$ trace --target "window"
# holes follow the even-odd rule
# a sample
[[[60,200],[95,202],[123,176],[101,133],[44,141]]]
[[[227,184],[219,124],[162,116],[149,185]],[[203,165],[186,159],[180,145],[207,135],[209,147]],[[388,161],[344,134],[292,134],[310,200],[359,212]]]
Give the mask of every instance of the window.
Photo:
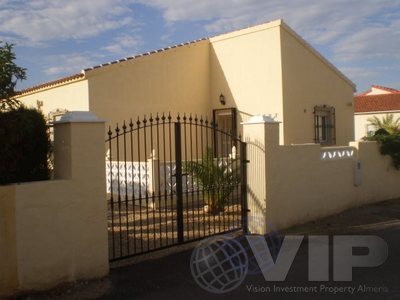
[[[231,137],[235,138],[237,135],[236,112],[236,108],[229,108],[225,109],[218,109],[213,111],[213,123],[216,124],[217,128],[214,133],[214,151],[215,155],[222,157],[229,155],[231,151],[232,146],[235,146],[235,142]]]
[[[336,140],[335,117],[335,111],[334,107],[329,107],[325,105],[321,106],[314,106],[314,117],[315,139],[314,137],[315,143],[326,145],[332,145],[336,144]]]

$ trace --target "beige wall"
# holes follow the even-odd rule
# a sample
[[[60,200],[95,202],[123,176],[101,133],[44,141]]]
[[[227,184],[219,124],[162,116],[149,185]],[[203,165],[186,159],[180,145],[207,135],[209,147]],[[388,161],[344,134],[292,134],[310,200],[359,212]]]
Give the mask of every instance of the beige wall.
[[[373,202],[396,198],[400,197],[400,187],[398,183],[400,179],[400,172],[391,166],[391,158],[382,156],[376,143],[372,142],[361,142],[352,144],[358,151],[355,159],[341,159],[324,161],[320,159],[321,148],[317,145],[299,146],[280,146],[275,153],[271,153],[270,168],[266,171],[271,173],[271,179],[270,188],[267,192],[267,219],[279,228],[283,228],[313,220],[340,212],[348,208]],[[360,186],[355,186],[355,170],[356,158],[361,164],[361,182]]]
[[[305,44],[306,43],[289,28],[284,25],[281,29],[282,64],[283,84],[283,113],[284,117],[283,121],[284,133],[284,144],[309,143],[314,142],[314,122],[313,107],[319,105],[335,106],[336,114],[336,145],[345,145],[354,139],[353,127],[354,129],[353,109],[352,105],[353,99],[354,87],[349,81],[345,79],[317,53]]]
[[[80,80],[62,85],[43,89],[36,92],[28,93],[18,97],[21,102],[27,106],[37,108],[37,101],[42,101],[44,105],[40,108],[46,117],[47,117],[49,113],[58,109],[72,111],[88,111],[89,107],[88,80]]]
[[[269,188],[267,192],[267,219],[278,228],[283,228],[313,220],[332,214],[336,213],[349,207],[357,205],[355,200],[354,173],[354,161],[350,160],[343,160],[321,161],[320,156],[321,147],[318,145],[294,145],[292,146],[282,146],[277,148],[275,152],[269,154],[269,167],[267,171],[270,176]]]
[[[105,276],[108,272],[107,204],[106,204],[104,148],[104,122],[98,123],[72,123],[56,124],[55,129],[55,166],[56,180],[16,184],[0,187],[0,291],[0,295],[19,291],[48,289],[62,283]]]
[[[207,39],[199,42],[175,48],[154,54],[133,59],[128,61],[89,71],[86,75],[89,81],[90,109],[100,117],[105,119],[112,124],[140,116],[165,112],[171,112],[174,116],[178,113],[195,113],[210,116],[211,112],[209,104],[209,43]]]
[[[253,115],[258,114],[270,114],[280,120],[283,118],[282,103],[282,81],[279,21],[273,22],[223,35],[218,36],[210,39],[211,45],[210,53],[211,83],[211,108],[216,109],[227,107],[237,107],[239,114],[238,123],[246,121],[245,116],[242,112]],[[223,106],[219,103],[219,96],[221,93],[225,95],[227,105]]]
[[[390,94],[391,92],[377,88],[373,87],[371,87],[371,90],[367,93],[365,94],[368,95],[375,95],[386,94]]]
[[[352,142],[349,147],[323,147],[313,144],[280,146],[276,138],[278,130],[275,124],[257,125],[259,130],[253,130],[253,125],[245,125],[245,137],[251,149],[255,143],[259,146],[255,153],[249,152],[253,157],[249,157],[248,171],[249,175],[249,190],[248,197],[251,210],[256,206],[263,208],[256,213],[251,211],[249,218],[250,229],[255,233],[263,233],[271,229],[282,229],[310,221],[340,212],[348,208],[374,202],[400,197],[400,172],[394,168],[390,157],[380,155],[379,146],[374,142]],[[327,159],[321,159],[321,151],[334,151],[352,150],[354,155],[350,157]],[[252,179],[252,172],[264,173],[260,176]],[[356,167],[359,161],[360,165],[360,172],[356,175]],[[264,219],[259,217],[264,209]],[[265,183],[260,182],[259,178],[265,178]],[[265,192],[259,188],[265,184]],[[266,160],[261,165],[258,161]],[[250,205],[257,199],[255,205]],[[265,137],[263,141],[263,131]]]
[[[281,144],[314,142],[314,128],[313,107],[317,105],[335,106],[336,112],[336,133],[338,145],[344,145],[353,139],[353,110],[352,105],[354,88],[353,84],[308,45],[281,20],[275,21],[162,51],[85,71],[85,79],[23,96],[21,100],[29,105],[36,106],[36,100],[44,101],[43,111],[46,113],[57,108],[72,110],[90,110],[108,121],[112,126],[123,121],[159,112],[202,114],[211,117],[212,109],[236,107],[238,111],[238,128],[241,133],[240,122],[245,121],[249,115],[268,114],[284,123],[280,130]],[[221,93],[225,95],[226,105],[221,105],[218,98]]]
[[[387,114],[393,114],[394,119],[399,118],[400,116],[400,112],[392,111],[393,112],[371,113],[356,114],[354,115],[355,131],[355,140],[359,140],[366,136],[367,136],[367,126],[369,123],[367,118],[371,118],[375,116],[382,120],[382,118],[387,117]]]

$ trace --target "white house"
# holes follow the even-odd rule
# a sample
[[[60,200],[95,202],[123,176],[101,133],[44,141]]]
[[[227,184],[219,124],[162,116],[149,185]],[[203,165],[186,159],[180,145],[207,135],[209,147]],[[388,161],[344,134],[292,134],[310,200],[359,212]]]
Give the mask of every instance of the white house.
[[[394,119],[400,117],[400,91],[392,88],[389,88],[376,85],[372,85],[371,89],[354,97],[355,130],[355,139],[359,140],[364,137],[372,135],[375,131],[373,126],[369,124],[368,119],[374,116],[378,117],[380,119],[390,113],[394,115]]]

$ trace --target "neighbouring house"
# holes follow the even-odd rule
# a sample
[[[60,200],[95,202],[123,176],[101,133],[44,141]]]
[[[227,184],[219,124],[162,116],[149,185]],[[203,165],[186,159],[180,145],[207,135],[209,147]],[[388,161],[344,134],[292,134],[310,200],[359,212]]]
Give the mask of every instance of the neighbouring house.
[[[318,143],[325,145],[346,145],[354,139],[353,96],[356,86],[326,59],[281,20],[271,22],[239,30],[209,38],[205,38],[122,59],[83,70],[81,73],[23,90],[18,99],[27,105],[39,106],[51,119],[55,119],[66,111],[79,110],[90,110],[113,125],[133,117],[154,114],[158,112],[189,113],[211,117],[225,130],[239,135],[242,130],[240,123],[247,120],[249,116],[261,114],[269,115],[281,122],[280,137],[281,144]]]
[[[354,99],[355,139],[359,140],[364,137],[373,135],[375,133],[375,129],[368,121],[369,118],[375,116],[381,119],[388,114],[393,114],[394,119],[400,117],[400,91],[392,88],[389,88],[376,85],[372,85],[370,89],[367,91],[355,96]]]

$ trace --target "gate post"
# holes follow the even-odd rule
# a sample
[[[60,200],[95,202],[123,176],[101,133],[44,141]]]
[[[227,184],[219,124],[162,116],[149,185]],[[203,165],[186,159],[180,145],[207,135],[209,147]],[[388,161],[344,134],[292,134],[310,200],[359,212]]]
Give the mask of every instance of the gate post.
[[[240,167],[241,189],[241,213],[242,227],[245,234],[249,234],[248,221],[248,212],[247,187],[247,163],[249,162],[247,159],[247,144],[244,142],[240,142]]]
[[[274,227],[270,220],[271,190],[269,186],[271,183],[271,178],[267,178],[272,172],[267,172],[270,165],[269,159],[273,159],[273,153],[279,148],[279,123],[270,117],[262,115],[252,117],[246,122],[242,123],[243,127],[243,134],[244,140],[247,144],[247,159],[250,161],[247,165],[247,201],[249,210],[247,214],[248,230],[254,234],[265,234],[271,231]]]
[[[179,121],[174,123],[175,135],[175,149],[176,171],[176,182],[177,204],[177,223],[178,243],[183,243],[184,239],[184,235],[183,234],[184,230],[183,225],[183,199],[182,176],[182,164],[181,141],[181,123]]]

